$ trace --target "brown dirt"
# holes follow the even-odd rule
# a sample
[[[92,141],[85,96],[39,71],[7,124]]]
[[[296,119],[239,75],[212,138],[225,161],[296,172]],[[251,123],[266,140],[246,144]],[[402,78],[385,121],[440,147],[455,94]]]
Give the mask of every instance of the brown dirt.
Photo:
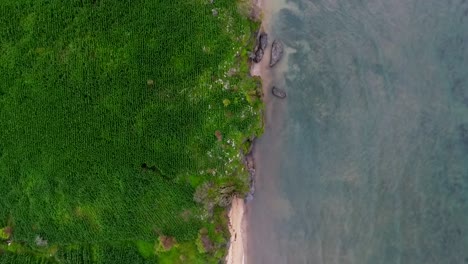
[[[214,249],[214,244],[210,239],[208,235],[209,234],[202,234],[201,236],[201,240],[204,248],[206,252],[212,252]]]
[[[8,237],[11,237],[13,233],[13,231],[12,227],[8,226],[4,228],[4,233],[8,235]]]
[[[159,237],[160,242],[164,249],[166,251],[170,250],[176,243],[176,241],[174,237],[166,236],[163,235]]]
[[[222,141],[222,135],[220,131],[218,130],[216,130],[215,133],[215,135],[218,141]]]

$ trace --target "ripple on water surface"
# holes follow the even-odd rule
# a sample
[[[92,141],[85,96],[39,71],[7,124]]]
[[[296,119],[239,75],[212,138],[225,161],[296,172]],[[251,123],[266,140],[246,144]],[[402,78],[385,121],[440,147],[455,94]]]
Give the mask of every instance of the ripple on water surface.
[[[257,176],[256,197],[248,207],[249,234],[248,243],[248,263],[290,263],[417,264],[468,263],[468,71],[468,1],[411,0],[379,0],[371,1],[349,0],[293,0],[274,7],[270,20],[273,34],[281,38],[290,51],[286,72],[278,71],[274,82],[282,83],[288,94],[280,120],[281,126],[271,124],[257,146]]]

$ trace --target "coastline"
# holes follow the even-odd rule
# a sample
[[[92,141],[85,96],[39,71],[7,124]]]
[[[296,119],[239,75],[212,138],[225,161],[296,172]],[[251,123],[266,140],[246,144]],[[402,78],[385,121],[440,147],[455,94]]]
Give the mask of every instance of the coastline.
[[[228,253],[224,262],[228,264],[244,264],[247,240],[245,216],[246,212],[246,201],[253,199],[253,195],[255,188],[255,163],[254,159],[255,143],[255,139],[252,143],[251,153],[246,153],[244,159],[245,165],[249,172],[250,182],[250,191],[245,199],[237,196],[233,198],[231,206],[228,213],[230,237]],[[250,69],[250,75],[253,77],[259,77],[262,81],[262,100],[265,106],[270,96],[266,95],[266,89],[267,85],[270,85],[270,79],[266,75],[268,67],[268,62],[270,58],[270,50],[268,47],[268,51],[260,63],[252,63]],[[262,21],[261,22],[259,32],[268,32],[267,24],[264,15],[265,15],[264,0],[251,0],[252,16]],[[262,113],[262,118],[265,128],[265,113]]]
[[[264,116],[264,106],[265,98],[261,96],[262,85],[259,78],[248,78],[249,72],[253,76],[260,76],[260,64],[246,65],[245,53],[253,38],[253,31],[261,28],[260,0],[237,0],[243,6],[235,6],[237,2],[222,3],[218,4],[213,1],[207,1],[204,6],[194,5],[194,9],[189,16],[183,12],[176,12],[180,17],[175,17],[177,21],[192,21],[188,18],[195,17],[194,22],[181,25],[181,29],[194,30],[196,34],[176,34],[172,35],[173,31],[168,32],[171,36],[171,40],[178,40],[179,36],[183,40],[176,43],[181,43],[188,39],[190,44],[184,51],[188,54],[173,53],[181,56],[172,56],[172,48],[178,45],[168,45],[170,58],[182,58],[178,60],[159,60],[161,56],[154,56],[154,61],[161,62],[155,69],[151,58],[159,49],[159,45],[153,43],[144,47],[135,46],[135,52],[118,54],[131,59],[138,57],[150,58],[137,64],[131,70],[141,70],[145,73],[135,85],[139,89],[132,89],[131,98],[141,98],[142,93],[154,95],[154,100],[145,101],[144,103],[158,103],[158,107],[147,107],[142,104],[143,109],[131,107],[137,113],[132,115],[138,117],[138,134],[128,133],[127,129],[113,131],[117,136],[114,146],[118,152],[120,145],[126,146],[122,143],[128,143],[135,147],[135,142],[143,144],[141,148],[130,148],[122,157],[129,161],[136,157],[139,157],[135,164],[128,164],[106,155],[102,157],[117,163],[98,164],[92,168],[96,169],[96,173],[101,173],[100,167],[109,165],[109,170],[102,171],[103,175],[114,179],[116,175],[105,173],[121,166],[131,166],[132,170],[136,169],[139,176],[150,178],[155,181],[142,182],[132,180],[133,174],[121,174],[124,183],[136,183],[138,188],[129,188],[129,190],[138,190],[148,187],[148,193],[151,193],[151,199],[119,199],[113,200],[107,197],[102,200],[102,204],[122,204],[122,206],[115,206],[116,212],[103,210],[108,207],[98,207],[100,203],[78,205],[72,208],[63,207],[67,210],[71,208],[75,220],[70,225],[76,226],[76,235],[72,232],[67,232],[58,236],[54,229],[49,228],[49,208],[38,207],[39,212],[44,209],[41,220],[41,226],[38,230],[25,219],[23,228],[18,224],[18,230],[30,230],[32,225],[36,234],[44,228],[44,232],[40,233],[39,241],[48,240],[54,253],[43,257],[61,259],[73,254],[88,254],[87,245],[76,244],[76,251],[74,242],[79,243],[83,232],[91,231],[88,237],[98,237],[101,242],[107,240],[122,232],[120,223],[105,221],[98,226],[105,228],[105,232],[95,232],[88,228],[80,231],[84,224],[94,226],[101,216],[114,214],[121,216],[118,220],[123,222],[135,214],[128,214],[127,204],[146,216],[147,212],[151,213],[148,218],[140,217],[141,223],[137,228],[133,226],[127,243],[121,248],[131,248],[131,250],[125,250],[131,258],[137,249],[138,255],[146,259],[153,258],[160,262],[171,263],[183,262],[204,263],[217,263],[225,258],[229,246],[225,245],[232,239],[239,241],[237,248],[243,251],[233,249],[231,255],[238,255],[242,257],[235,262],[244,262],[244,252],[247,247],[243,243],[248,233],[243,227],[244,222],[248,222],[244,216],[248,216],[245,212],[249,210],[248,198],[243,202],[244,195],[239,195],[240,198],[235,198],[229,216],[232,223],[228,225],[227,215],[230,201],[236,193],[246,191],[249,184],[247,180],[251,180],[251,189],[249,193],[253,193],[253,179],[254,169],[252,155],[248,155],[244,158],[238,159],[239,149],[245,153],[253,153],[249,149],[253,149],[253,135],[261,135]],[[29,237],[24,236],[28,242],[20,245],[21,233],[17,233],[16,237],[6,233],[4,237],[18,239],[18,244],[12,239],[13,246],[7,247],[11,244],[7,240],[1,241],[0,252],[5,244],[5,250],[15,254],[19,252],[34,256],[42,257],[43,249],[36,250],[36,246]],[[122,43],[117,41],[112,46],[106,47],[106,52],[97,54],[105,58],[97,64],[94,56],[87,56],[88,51],[94,55],[94,49],[99,47],[91,45],[89,50],[83,50],[85,60],[77,60],[81,67],[88,68],[88,58],[91,66],[107,63],[108,51],[112,52],[119,49],[119,44],[140,45],[125,38],[132,39],[131,34],[122,34]],[[168,138],[169,141],[160,141],[164,143],[173,143],[166,153],[165,146],[158,146],[159,151],[153,155],[146,155],[145,147],[154,137],[152,133],[156,133],[160,130],[154,130],[149,124],[156,124],[150,120],[154,116],[162,116],[159,120],[163,124],[158,124],[158,128],[161,127],[162,135],[171,134],[160,138]],[[129,13],[129,18],[138,22],[134,24],[136,30],[140,28],[140,18],[142,24],[149,23],[161,15],[158,8],[158,4],[145,6],[145,10],[153,10],[157,12],[146,12],[135,17],[133,13]],[[102,94],[106,95],[102,108],[96,108],[104,114],[108,113],[107,108],[115,105],[120,106],[122,102],[127,103],[133,103],[137,101],[119,100],[128,93],[110,94],[107,98],[107,90],[103,90]],[[190,55],[210,63],[200,63],[197,68],[191,67],[180,67],[181,63],[188,59]],[[165,89],[166,83],[181,82],[179,94],[173,93]],[[254,6],[255,21],[248,21],[243,8],[248,5]],[[159,75],[160,71],[166,73],[166,61],[170,69],[180,69],[180,75],[185,78],[172,78],[176,75],[168,74]],[[58,62],[62,65],[63,45],[57,45],[57,50],[46,50],[58,56]],[[118,198],[120,194],[126,197],[126,193],[117,188],[109,188],[109,197]],[[106,73],[102,83],[109,83],[108,76],[114,75],[114,67],[105,67]],[[13,232],[16,224],[13,220],[13,216],[8,216],[8,221],[5,230]],[[151,237],[157,237],[154,242],[139,239],[152,230]],[[90,244],[104,250],[115,246],[107,242],[98,245]],[[244,170],[240,173],[244,161],[252,165],[249,170],[250,176]],[[41,122],[36,127],[50,134],[56,130],[49,130],[49,126],[42,126]],[[77,144],[88,143],[80,139],[83,133],[77,128]],[[126,82],[122,82],[116,79],[116,84],[125,91],[128,87]],[[187,133],[184,126],[179,126],[178,120],[184,120],[184,124],[189,125],[191,133]],[[64,192],[73,202],[75,198],[73,190],[67,194],[68,188]],[[160,160],[169,162],[163,162],[156,167],[153,163],[153,156]],[[113,142],[113,134],[109,136],[106,129],[105,142]],[[177,2],[166,6],[175,10],[181,6]],[[128,66],[124,60],[115,61],[115,67],[119,67],[122,61],[124,67]],[[71,153],[82,159],[81,153],[72,148]],[[112,14],[113,8],[106,9],[102,17]],[[84,93],[86,103],[92,102],[88,92]],[[99,186],[103,181],[89,182],[89,186]],[[105,119],[113,124],[115,117],[112,112],[110,117]],[[83,104],[83,100],[80,96],[76,96],[78,106]],[[112,144],[90,144],[90,146],[102,146],[106,148]],[[13,207],[18,200],[13,195],[10,203]],[[106,45],[107,38],[96,39],[96,43],[91,44],[98,44],[102,40]],[[191,191],[203,190],[204,186],[209,190],[200,195],[200,191],[195,193]],[[216,177],[220,175],[231,176],[226,184],[223,177]],[[76,114],[86,123],[88,115],[80,115]],[[221,164],[228,169],[225,171],[217,168],[217,164]],[[95,259],[105,258],[107,254],[101,254],[92,258]],[[249,104],[245,103],[239,105],[237,99],[244,102],[244,95]],[[216,102],[215,110],[206,111],[206,105],[209,109]],[[167,180],[173,173],[176,177],[173,182]],[[211,38],[211,32],[219,35],[221,41],[216,40],[217,35]],[[63,80],[68,80],[68,75],[60,77],[59,83]],[[117,7],[126,9],[129,5],[114,5]],[[71,56],[67,62],[75,62],[75,56]],[[68,241],[72,241],[73,249],[67,247]],[[118,140],[128,136],[132,139],[124,141]],[[185,74],[190,69],[195,69],[193,74]],[[64,145],[59,140],[60,146],[68,146],[68,138]],[[81,58],[82,50],[77,50],[78,58]],[[165,38],[164,34],[156,34],[155,37]],[[54,11],[58,6],[52,5],[49,10]],[[61,237],[59,243],[54,242],[55,237]],[[52,200],[56,198],[53,192],[49,194]],[[56,17],[57,22],[62,22],[62,17]],[[120,111],[126,109],[121,107],[112,110]],[[12,53],[12,59],[21,54]],[[102,128],[101,122],[92,122]],[[37,219],[31,218],[31,223],[37,223]],[[22,67],[19,63],[10,70],[16,70],[16,66]],[[94,156],[89,156],[90,162],[101,159],[90,159]],[[90,220],[87,214],[92,214],[94,218]],[[167,228],[167,221],[174,224]],[[63,71],[73,73],[71,68]],[[100,137],[92,137],[98,140],[104,142]],[[261,67],[267,64],[266,57]],[[77,88],[88,88],[80,84]],[[186,87],[195,88],[187,92]],[[171,111],[169,116],[163,109]],[[237,118],[236,113],[241,114],[241,119]],[[48,199],[49,191],[43,195]],[[194,101],[203,103],[186,104]],[[147,32],[135,30],[138,34]],[[88,20],[79,21],[75,26]],[[66,168],[72,170],[76,167],[71,166]],[[214,158],[221,159],[226,162],[220,162]],[[154,78],[153,74],[159,76],[162,78]],[[96,154],[106,153],[106,151],[100,151]],[[160,23],[172,22],[171,19]],[[189,59],[190,63],[198,59]],[[179,170],[187,174],[178,174]],[[126,29],[133,30],[133,25]],[[171,129],[164,129],[166,124]],[[166,190],[172,195],[165,195]],[[0,226],[0,237],[2,232],[2,226]],[[51,35],[55,32],[44,32]],[[152,177],[151,174],[157,174],[157,177]],[[216,69],[210,67],[217,64]],[[210,36],[209,41],[204,35]],[[208,13],[210,7],[215,7]],[[150,207],[156,210],[146,210]],[[172,112],[173,107],[178,110]],[[64,97],[67,103],[69,98]],[[107,100],[108,97],[116,100]],[[68,122],[72,119],[63,119]],[[54,129],[62,126],[53,126]],[[55,255],[58,249],[60,254]],[[93,66],[92,71],[87,73],[94,73]],[[53,145],[46,144],[48,148]],[[63,104],[56,107],[62,108]],[[64,181],[70,177],[64,177]],[[33,248],[27,248],[30,244]],[[43,69],[49,71],[48,67]],[[231,101],[236,103],[230,105]],[[178,127],[182,130],[180,134]],[[41,74],[42,77],[48,74]],[[161,27],[166,29],[171,27]],[[217,56],[212,56],[215,52]],[[159,203],[154,203],[155,199]],[[64,241],[63,246],[60,241]],[[61,253],[65,251],[67,255]],[[139,196],[131,195],[138,198]],[[132,158],[124,158],[128,156]]]

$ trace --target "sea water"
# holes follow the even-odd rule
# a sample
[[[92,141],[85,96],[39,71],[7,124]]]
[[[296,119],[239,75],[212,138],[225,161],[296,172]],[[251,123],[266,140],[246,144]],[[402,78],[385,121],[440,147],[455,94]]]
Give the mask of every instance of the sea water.
[[[286,90],[287,97],[284,101],[268,96],[266,134],[257,142],[255,155],[257,169],[255,198],[247,205],[247,264],[278,263],[349,264],[468,264],[468,0],[301,0],[275,1],[268,16],[270,37],[281,39],[287,48],[285,59],[272,70],[272,79],[268,86],[275,85]]]

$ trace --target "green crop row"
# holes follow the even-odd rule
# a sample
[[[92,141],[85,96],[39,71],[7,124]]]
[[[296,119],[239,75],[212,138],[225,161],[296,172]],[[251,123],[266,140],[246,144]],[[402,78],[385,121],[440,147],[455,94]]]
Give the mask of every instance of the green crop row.
[[[9,233],[0,238],[0,263],[204,263],[221,258],[228,234],[225,228],[213,231],[222,221],[222,211],[206,212],[206,207],[194,201],[195,190],[204,184],[215,186],[236,186],[232,193],[246,191],[247,177],[239,154],[245,139],[261,133],[260,111],[262,107],[258,92],[258,81],[249,77],[246,52],[257,24],[241,14],[235,1],[217,0],[212,4],[207,0],[68,0],[0,1],[0,227],[8,227]],[[210,231],[205,235],[217,243],[210,251],[200,252],[195,245],[202,229]],[[173,238],[176,243],[170,250],[158,251],[158,241],[162,236]],[[6,245],[13,240],[13,247]]]

